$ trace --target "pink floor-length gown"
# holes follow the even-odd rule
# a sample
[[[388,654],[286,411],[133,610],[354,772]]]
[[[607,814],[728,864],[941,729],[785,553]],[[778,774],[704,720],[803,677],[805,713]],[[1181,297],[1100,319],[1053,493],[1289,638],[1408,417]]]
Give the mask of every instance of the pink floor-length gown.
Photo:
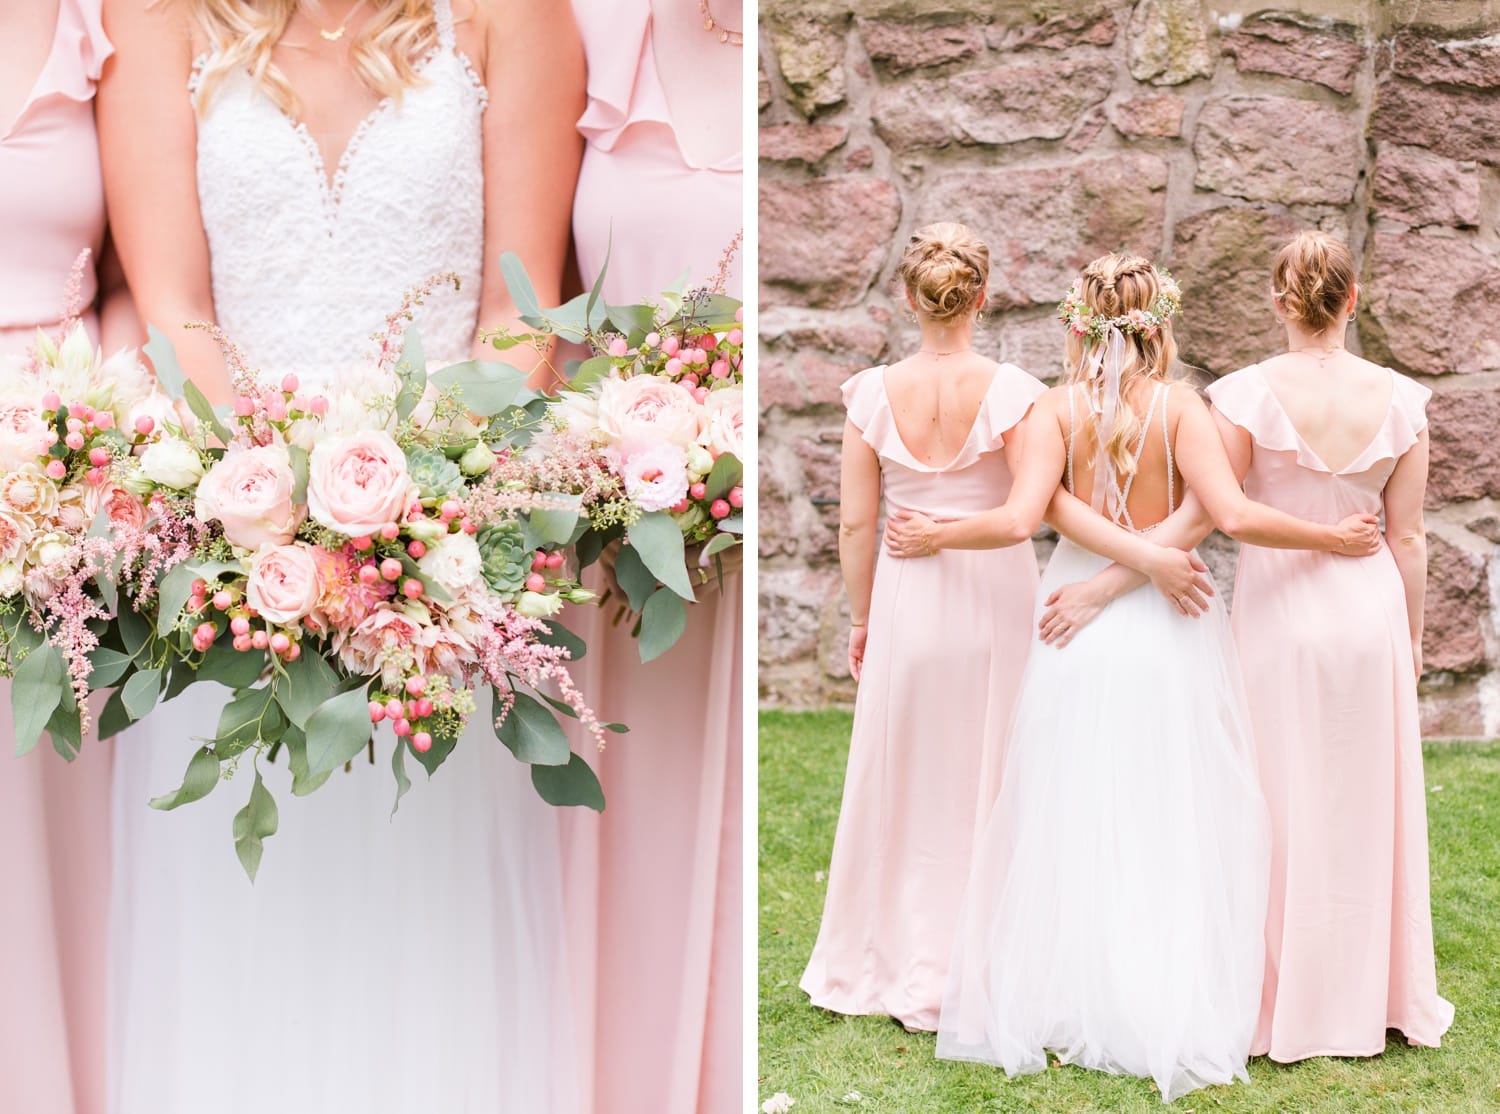
[[[683,638],[669,653],[643,666],[635,641],[598,609],[576,609],[567,620],[589,643],[577,677],[602,716],[631,726],[601,754],[587,753],[601,777],[607,802],[603,815],[565,810],[565,895],[585,1069],[592,1064],[592,1094],[586,1085],[584,1110],[600,1114],[713,1114],[742,1108],[742,597],[740,575],[730,575],[721,589],[702,589]],[[587,142],[575,200],[574,229],[581,275],[590,286],[609,256],[604,298],[614,304],[651,298],[688,272],[690,287],[707,283],[742,226],[742,155],[711,165],[698,164],[687,155],[672,124],[651,40],[651,13],[646,0],[574,0],[588,60],[588,106],[578,125]],[[743,56],[705,35],[704,50],[722,50],[725,67],[737,79]],[[737,262],[725,292],[740,295]],[[724,127],[739,129],[738,115],[726,107]]]
[[[1038,568],[1033,546],[1025,543],[1004,549],[943,551],[932,559],[902,561],[881,551],[876,568],[865,659],[857,696],[846,777],[819,937],[800,984],[817,1006],[847,1014],[887,1014],[916,1029],[936,1030],[956,925],[975,841],[998,793],[1003,744],[1032,637]],[[843,385],[849,419],[879,456],[886,505],[940,517],[969,516],[1004,502],[1013,481],[1003,453],[1004,435],[1026,415],[1044,385],[1014,365],[1001,364],[963,447],[945,468],[920,463],[901,441],[885,391],[883,366],[861,372]]]
[[[1371,1056],[1385,1049],[1387,1027],[1401,1030],[1412,1044],[1436,1046],[1453,1019],[1453,1008],[1436,990],[1424,785],[1415,678],[1402,581],[1389,549],[1358,560],[1317,552],[1244,546],[1234,594],[1233,625],[1251,712],[1261,780],[1272,821],[1272,861],[1262,1006],[1251,1053],[1287,1062],[1314,1056]],[[1389,414],[1370,445],[1338,472],[1328,468],[1298,434],[1258,364],[1225,377],[1208,389],[1214,408],[1253,437],[1254,449],[1245,485],[1248,497],[1310,520],[1332,522],[1353,513],[1381,513],[1386,481],[1425,425],[1426,388],[1393,372]]]
[[[46,738],[26,758],[15,758],[9,682],[0,682],[0,1111],[30,1114],[99,1114],[103,1109],[105,989],[109,861],[109,747],[89,738],[71,765],[54,752]],[[99,19],[99,0],[60,0],[57,32],[47,60],[20,115],[0,141],[0,363],[23,356],[39,326],[53,329],[64,311],[65,292],[74,258],[86,247],[98,254],[104,234],[104,203],[92,102],[95,84],[110,50]],[[97,289],[90,269],[80,297],[91,302]],[[97,323],[91,313],[85,322],[97,338]]]

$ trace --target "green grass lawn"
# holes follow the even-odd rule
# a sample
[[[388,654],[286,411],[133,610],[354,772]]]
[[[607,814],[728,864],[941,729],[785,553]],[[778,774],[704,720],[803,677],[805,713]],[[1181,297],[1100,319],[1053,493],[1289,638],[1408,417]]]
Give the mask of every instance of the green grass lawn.
[[[838,1016],[813,1008],[796,985],[812,947],[821,911],[845,765],[850,717],[844,712],[764,713],[760,722],[759,1102],[781,1091],[795,1099],[794,1114],[825,1112],[1033,1112],[1123,1114],[1163,1109],[1150,1082],[1063,1067],[1012,1081],[995,1068],[935,1060],[932,1034],[909,1034],[888,1018]],[[1251,1086],[1214,1087],[1192,1092],[1171,1106],[1174,1111],[1443,1114],[1500,1111],[1500,748],[1496,744],[1429,746],[1426,761],[1439,989],[1456,1007],[1457,1017],[1441,1049],[1414,1049],[1392,1039],[1383,1056],[1370,1060],[1314,1060],[1286,1067],[1261,1058],[1251,1062]]]

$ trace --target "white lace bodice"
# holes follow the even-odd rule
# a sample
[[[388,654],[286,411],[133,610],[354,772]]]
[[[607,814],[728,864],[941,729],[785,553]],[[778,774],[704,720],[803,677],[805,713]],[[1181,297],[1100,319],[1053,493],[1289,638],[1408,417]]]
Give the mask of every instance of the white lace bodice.
[[[433,274],[451,271],[460,275],[461,288],[436,290],[417,311],[415,322],[430,360],[450,363],[466,358],[474,342],[483,262],[483,183],[481,121],[486,92],[456,44],[450,0],[435,0],[440,45],[417,67],[422,81],[396,102],[387,97],[357,127],[330,181],[318,145],[304,125],[292,121],[244,72],[231,74],[217,89],[197,129],[197,181],[203,222],[208,241],[217,321],[243,350],[252,366],[272,376],[294,371],[309,386],[326,386],[370,365],[371,337],[399,305],[404,291]],[[202,68],[211,56],[205,54],[196,64],[190,90],[195,97]]]

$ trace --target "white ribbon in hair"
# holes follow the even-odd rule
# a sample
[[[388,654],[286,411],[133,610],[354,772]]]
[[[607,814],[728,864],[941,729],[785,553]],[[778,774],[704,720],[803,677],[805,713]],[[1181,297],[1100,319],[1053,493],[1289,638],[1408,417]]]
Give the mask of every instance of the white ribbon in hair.
[[[1094,479],[1091,502],[1093,511],[1100,513],[1107,504],[1110,516],[1118,522],[1121,513],[1119,489],[1114,462],[1104,447],[1121,405],[1121,377],[1126,358],[1126,347],[1122,331],[1112,323],[1106,326],[1103,341],[1090,349],[1084,377],[1091,411],[1097,416]]]

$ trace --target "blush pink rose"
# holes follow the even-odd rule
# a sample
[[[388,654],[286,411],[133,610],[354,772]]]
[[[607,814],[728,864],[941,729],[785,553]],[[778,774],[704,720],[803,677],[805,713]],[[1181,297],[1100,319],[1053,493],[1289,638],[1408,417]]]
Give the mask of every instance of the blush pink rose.
[[[295,545],[281,545],[262,550],[253,560],[246,590],[247,599],[251,607],[273,624],[286,625],[296,622],[309,614],[318,602],[322,593],[317,564],[308,549]]]
[[[291,541],[302,521],[303,512],[293,501],[294,476],[288,451],[282,445],[269,445],[229,452],[210,469],[197,488],[195,510],[200,521],[220,521],[226,538],[235,546],[251,550],[283,545]]]
[[[311,517],[326,527],[351,537],[377,533],[384,524],[400,520],[413,488],[407,471],[405,456],[392,437],[384,431],[365,430],[322,441],[312,451],[309,464],[308,505]]]
[[[51,432],[39,407],[32,403],[0,403],[0,471],[9,471],[29,462],[33,462],[45,452],[44,441]]]
[[[609,379],[604,382],[599,398],[600,428],[611,442],[663,441],[686,448],[697,440],[701,431],[702,411],[690,388],[659,376],[643,375],[624,379]]]
[[[112,525],[134,531],[143,528],[146,520],[146,508],[141,499],[122,486],[114,483],[106,483],[91,489],[89,502],[90,520],[102,508]]]
[[[743,390],[737,386],[710,391],[704,404],[706,416],[701,441],[716,457],[728,453],[743,461],[744,457],[743,438]]]

